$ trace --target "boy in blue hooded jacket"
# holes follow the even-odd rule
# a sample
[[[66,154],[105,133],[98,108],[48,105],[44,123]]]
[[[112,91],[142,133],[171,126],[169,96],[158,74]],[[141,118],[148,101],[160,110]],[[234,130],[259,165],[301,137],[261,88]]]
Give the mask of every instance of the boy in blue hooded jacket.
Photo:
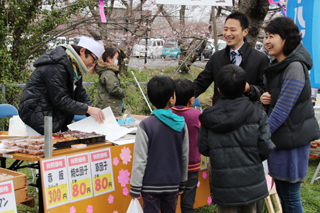
[[[134,149],[132,173],[130,182],[131,188],[130,193],[132,197],[138,197],[142,194],[144,212],[158,212],[175,213],[176,209],[178,195],[183,193],[188,174],[188,156],[189,152],[188,133],[184,118],[176,115],[170,109],[175,103],[175,82],[170,78],[166,76],[155,76],[149,82],[147,86],[147,93],[150,101],[156,108],[150,116],[142,121],[139,126],[137,131]]]

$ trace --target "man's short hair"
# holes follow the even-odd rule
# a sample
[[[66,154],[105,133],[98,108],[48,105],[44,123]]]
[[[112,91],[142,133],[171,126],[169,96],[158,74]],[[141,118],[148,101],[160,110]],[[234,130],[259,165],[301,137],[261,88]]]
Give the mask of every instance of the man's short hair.
[[[221,68],[221,69],[218,74],[217,78],[215,82],[217,86],[222,94],[223,95],[227,97],[237,97],[242,95],[244,91],[246,84],[246,73],[242,68],[238,66],[233,64],[229,64]]]
[[[170,77],[164,76],[153,76],[155,77],[151,78],[147,85],[147,94],[151,103],[158,109],[162,109],[166,107],[168,102],[170,98],[174,96],[175,90],[176,90],[175,83]]]
[[[72,46],[76,53],[80,56],[80,51],[83,47],[72,44],[71,46]],[[90,50],[86,49],[85,50],[85,56],[86,58],[89,57],[90,53],[91,55],[92,53]]]
[[[176,106],[187,106],[188,102],[189,102],[190,98],[195,97],[195,84],[189,80],[187,79],[176,79],[175,81],[174,79],[176,86]]]
[[[236,11],[232,13],[227,17],[225,22],[229,19],[235,19],[240,21],[240,23],[242,30],[246,30],[244,29],[249,28],[249,21],[246,15],[240,12]]]

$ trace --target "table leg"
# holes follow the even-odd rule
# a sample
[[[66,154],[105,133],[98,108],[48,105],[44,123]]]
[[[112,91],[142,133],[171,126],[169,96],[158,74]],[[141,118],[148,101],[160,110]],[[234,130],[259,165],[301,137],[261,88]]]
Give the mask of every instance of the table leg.
[[[6,168],[6,158],[0,157],[1,165],[2,168]]]
[[[311,181],[311,183],[312,185],[315,181],[316,180],[320,178],[320,177],[317,177],[318,174],[320,170],[320,161],[318,165],[318,166],[315,172]]]
[[[44,213],[43,197],[42,190],[41,177],[40,166],[40,162],[39,165],[39,172],[38,177],[36,181],[36,184],[38,188],[38,195],[39,203],[38,201],[39,207],[39,213]]]

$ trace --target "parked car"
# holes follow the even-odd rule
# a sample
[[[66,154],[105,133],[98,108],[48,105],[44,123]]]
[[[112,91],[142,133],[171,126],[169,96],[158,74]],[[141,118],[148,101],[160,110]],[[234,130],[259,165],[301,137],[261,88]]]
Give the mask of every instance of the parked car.
[[[163,58],[169,57],[171,58],[178,59],[179,55],[181,52],[181,51],[178,46],[178,43],[177,42],[173,42],[169,41],[164,44],[164,50],[163,48],[162,53],[160,57]]]
[[[67,44],[67,38],[65,37],[58,37],[48,42],[48,45],[49,49],[53,49],[57,47],[58,46],[67,46],[68,42]]]
[[[199,56],[199,60],[204,61],[205,59],[209,59],[213,54],[215,52],[214,41],[215,40],[212,39],[208,40],[205,48],[201,54],[201,56]],[[223,40],[218,40],[218,50],[221,50],[225,48],[226,46],[226,42]]]
[[[264,46],[265,45],[261,42],[257,41],[255,47],[255,49],[259,50],[263,50],[262,49]]]
[[[80,40],[80,37],[70,37],[68,43],[68,44],[73,45],[71,44],[77,45]]]
[[[148,39],[147,40],[147,57],[152,58],[158,57],[162,54],[162,50],[164,47],[164,43],[165,43],[163,39],[159,39],[152,38]],[[139,58],[140,57],[145,57],[146,49],[146,39],[141,39],[139,43],[139,44],[134,45],[133,49],[132,54],[131,56]]]

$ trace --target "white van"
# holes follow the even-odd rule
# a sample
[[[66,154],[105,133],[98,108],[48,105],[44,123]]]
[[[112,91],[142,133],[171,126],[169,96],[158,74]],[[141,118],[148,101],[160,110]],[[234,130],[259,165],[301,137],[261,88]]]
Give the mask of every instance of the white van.
[[[160,57],[161,53],[162,55],[162,49],[163,51],[165,41],[163,39],[159,39],[152,38],[148,39],[147,40],[148,41],[147,48],[147,57],[152,58]],[[139,58],[140,57],[145,57],[146,50],[146,39],[141,39],[139,43],[140,44],[135,44],[133,48],[132,54],[131,56]]]
[[[47,43],[48,44],[48,48],[51,49],[57,48],[56,47],[61,45],[62,46],[67,46],[67,38],[65,37],[58,37],[52,40]]]

